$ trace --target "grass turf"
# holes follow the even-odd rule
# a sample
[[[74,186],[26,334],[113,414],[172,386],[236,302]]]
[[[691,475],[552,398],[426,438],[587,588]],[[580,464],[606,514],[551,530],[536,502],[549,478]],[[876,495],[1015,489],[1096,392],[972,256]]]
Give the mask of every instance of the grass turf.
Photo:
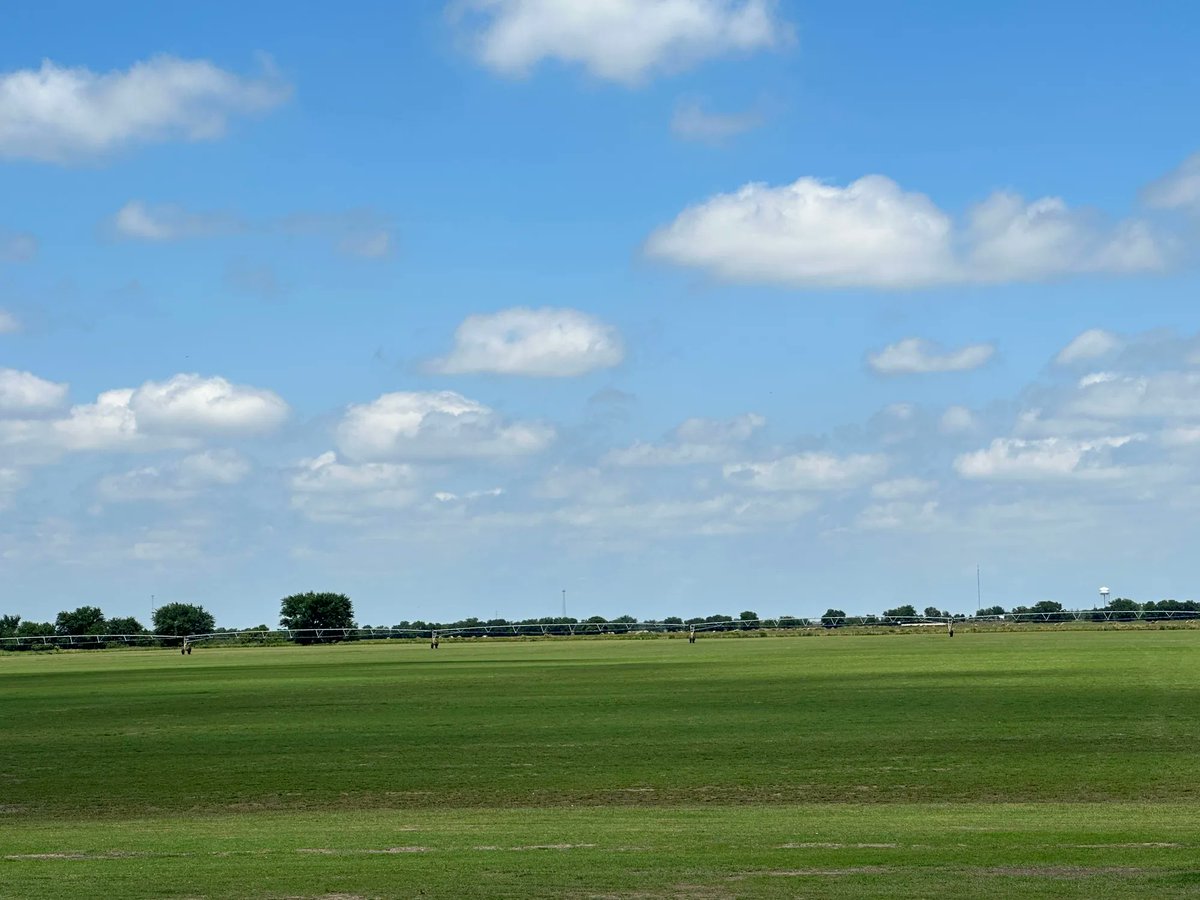
[[[1200,821],[1191,811],[1200,787],[1200,631],[1079,631],[995,634],[859,636],[634,641],[444,642],[438,652],[413,644],[199,650],[190,658],[166,651],[4,655],[0,665],[0,895],[29,897],[82,893],[100,884],[106,896],[318,897],[323,896],[915,896],[1200,896]]]

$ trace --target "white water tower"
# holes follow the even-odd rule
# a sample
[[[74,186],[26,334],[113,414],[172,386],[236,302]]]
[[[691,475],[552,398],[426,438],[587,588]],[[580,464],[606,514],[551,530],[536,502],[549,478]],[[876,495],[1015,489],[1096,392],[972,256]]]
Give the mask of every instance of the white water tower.
[[[1102,586],[1099,588],[1099,592],[1103,606],[1107,606],[1109,594],[1110,594],[1109,588],[1106,586]]]

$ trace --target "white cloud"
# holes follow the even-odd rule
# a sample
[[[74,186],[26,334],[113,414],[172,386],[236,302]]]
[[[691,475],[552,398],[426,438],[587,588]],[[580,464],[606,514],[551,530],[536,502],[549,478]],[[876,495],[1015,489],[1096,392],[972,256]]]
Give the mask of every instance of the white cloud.
[[[442,504],[459,504],[476,500],[499,497],[506,492],[501,488],[492,488],[484,490],[470,491],[462,494],[446,491],[438,491],[433,494],[433,499]]]
[[[129,405],[134,389],[118,389],[101,393],[95,403],[72,406],[64,419],[16,419],[0,420],[0,443],[11,448],[26,448],[33,459],[40,459],[43,455],[69,451],[103,450],[135,447],[146,442],[144,436],[138,433],[136,420]]]
[[[881,455],[861,454],[840,457],[827,453],[812,452],[798,454],[764,462],[750,462],[725,465],[724,476],[731,481],[766,491],[838,490],[856,487],[872,480],[882,474],[888,467],[888,460]]]
[[[162,205],[151,207],[138,200],[132,200],[125,204],[112,218],[110,225],[114,234],[126,239],[162,242],[232,233],[241,230],[245,227],[236,217],[219,213],[195,213],[175,205]]]
[[[1130,221],[1111,226],[1089,215],[1068,209],[1057,197],[1027,203],[1015,194],[997,193],[970,211],[966,228],[960,228],[925,195],[903,191],[892,179],[870,174],[842,188],[808,177],[778,188],[754,182],[733,193],[718,195],[683,211],[672,223],[653,232],[644,246],[648,256],[671,263],[704,269],[724,280],[749,283],[775,283],[798,287],[916,288],[957,283],[990,283],[1037,280],[1076,273],[1149,271],[1164,268],[1170,247],[1142,222]]]
[[[974,414],[967,407],[956,405],[947,408],[939,420],[939,430],[944,434],[961,434],[973,431],[977,425]]]
[[[970,211],[967,235],[969,247],[967,268],[973,280],[989,282],[1033,281],[1076,273],[1100,272],[1123,273],[1160,270],[1166,266],[1167,246],[1143,222],[1129,221],[1110,227],[1093,214],[1069,209],[1061,198],[1047,197],[1030,202],[1013,193],[997,192]]]
[[[930,342],[920,338],[907,338],[886,347],[877,353],[869,355],[868,362],[873,370],[883,375],[917,374],[966,371],[981,367],[991,359],[995,351],[993,344],[971,344],[955,350],[943,350]]]
[[[50,382],[25,371],[9,369],[0,369],[0,413],[23,413],[44,411],[58,407],[67,399],[68,384]]]
[[[1093,373],[1080,379],[1077,390],[1065,404],[1064,411],[1067,415],[1108,421],[1133,418],[1161,418],[1170,420],[1200,418],[1200,372],[1168,371],[1146,375],[1122,375],[1106,372]]]
[[[239,483],[250,473],[251,464],[234,450],[210,450],[187,456],[179,461],[178,474],[180,483],[186,487],[199,487],[211,485],[231,485]]]
[[[288,405],[276,394],[268,390],[233,384],[221,377],[204,378],[196,374],[179,374],[164,382],[147,382],[135,391],[130,398],[130,408],[136,415],[138,428],[174,434],[233,433],[249,434],[269,432],[280,426],[289,414]]]
[[[209,140],[222,136],[231,116],[265,111],[285,101],[291,89],[267,66],[259,76],[248,79],[226,71],[205,60],[189,60],[163,55],[133,64],[129,69],[99,74],[83,67],[67,68],[46,60],[38,70],[26,69],[0,75],[0,157],[31,159],[45,162],[68,163],[104,156],[133,144],[177,139],[190,141]]]
[[[0,334],[10,334],[19,332],[21,329],[21,325],[18,319],[12,314],[4,310],[0,309]]]
[[[679,71],[705,59],[779,46],[791,40],[791,30],[775,16],[775,0],[461,0],[453,6],[459,12],[472,12],[480,27],[473,34],[477,55],[484,65],[507,76],[524,76],[544,59],[579,65],[596,77],[633,86],[655,71]]]
[[[507,422],[491,408],[453,392],[401,392],[385,394],[371,403],[351,406],[337,428],[337,442],[340,450],[355,461],[385,461],[395,459],[443,459],[521,456],[542,451],[555,438],[554,428],[538,423]]]
[[[288,407],[275,393],[257,388],[234,385],[221,377],[205,378],[192,374],[179,374],[165,382],[147,382],[138,388],[124,388],[102,392],[94,403],[74,405],[60,418],[20,418],[0,419],[0,445],[24,450],[35,463],[57,453],[74,451],[147,450],[188,447],[205,435],[257,434],[276,429],[288,415]]]
[[[671,121],[672,132],[678,137],[684,140],[717,143],[759,127],[762,123],[762,115],[756,112],[726,114],[707,112],[699,101],[692,100],[682,103],[677,107]]]
[[[137,502],[172,502],[193,498],[206,488],[234,485],[242,481],[250,473],[250,464],[235,451],[208,451],[187,456],[175,463],[164,466],[147,466],[102,478],[97,486],[97,492],[101,499],[110,503]]]
[[[1076,337],[1057,354],[1055,361],[1057,365],[1067,366],[1083,361],[1088,361],[1109,355],[1123,346],[1123,341],[1116,335],[1103,329],[1095,328],[1084,331]]]
[[[1178,168],[1147,186],[1143,192],[1143,201],[1152,208],[1167,209],[1185,209],[1200,212],[1200,153],[1195,153],[1183,161]]]
[[[624,353],[620,336],[615,328],[590,315],[577,310],[548,308],[534,309],[518,307],[491,314],[479,314],[468,317],[456,330],[454,347],[450,354],[429,364],[432,370],[446,374],[488,373],[548,377],[570,377],[617,365],[622,361]]]
[[[1111,451],[1141,438],[1138,434],[1081,441],[1053,437],[1036,440],[1013,438],[997,438],[986,448],[959,456],[954,463],[955,470],[965,478],[980,479],[1035,480],[1062,478],[1111,478],[1123,474],[1123,470],[1110,464]]]
[[[951,249],[952,221],[924,195],[903,192],[894,181],[881,176],[866,176],[843,189],[806,177],[777,189],[761,183],[748,184],[735,193],[716,196],[681,213],[674,222],[651,235],[645,247],[649,256],[677,264],[708,269],[723,279],[742,282],[769,281],[801,286],[841,287],[859,285],[882,287],[918,286],[947,280],[955,266]]]
[[[637,442],[629,447],[613,450],[606,455],[605,462],[611,465],[630,467],[654,467],[719,462],[729,459],[766,421],[763,417],[754,413],[748,413],[728,420],[694,418],[687,420],[675,429],[666,443],[660,444]]]
[[[873,497],[884,500],[899,500],[927,494],[936,489],[938,483],[915,477],[904,477],[878,483],[872,486],[871,493]]]
[[[25,262],[31,260],[38,254],[38,241],[31,234],[9,231],[0,227],[0,262]]]
[[[410,465],[390,463],[369,463],[350,465],[338,461],[336,453],[330,451],[315,458],[301,461],[291,482],[293,507],[318,521],[342,521],[355,518],[370,511],[393,510],[411,506],[419,500],[418,479],[415,471]]]

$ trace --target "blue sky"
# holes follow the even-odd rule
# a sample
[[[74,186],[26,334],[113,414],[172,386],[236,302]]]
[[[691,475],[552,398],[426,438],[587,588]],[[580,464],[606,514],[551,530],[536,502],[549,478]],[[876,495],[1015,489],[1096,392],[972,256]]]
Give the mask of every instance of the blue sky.
[[[978,563],[986,602],[1091,604],[1101,583],[1139,600],[1192,597],[1200,473],[1200,316],[1196,311],[1200,200],[1195,13],[1189,5],[807,3],[759,0],[430,0],[417,3],[272,4],[23,4],[0,35],[0,608],[38,619],[86,602],[146,619],[151,598],[204,603],[226,626],[275,622],[280,596],[308,588],[350,593],[361,622],[555,614],[564,587],[575,615],[868,612],[903,602],[973,610]]]

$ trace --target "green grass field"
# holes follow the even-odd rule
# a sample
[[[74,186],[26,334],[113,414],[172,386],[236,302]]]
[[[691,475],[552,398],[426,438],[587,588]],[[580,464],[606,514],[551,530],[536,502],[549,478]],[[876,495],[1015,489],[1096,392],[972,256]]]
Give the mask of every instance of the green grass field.
[[[167,650],[0,655],[0,897],[221,897],[867,897],[1200,896],[1200,630],[895,635],[679,640],[444,641],[437,653],[417,644],[199,650],[189,658]]]

